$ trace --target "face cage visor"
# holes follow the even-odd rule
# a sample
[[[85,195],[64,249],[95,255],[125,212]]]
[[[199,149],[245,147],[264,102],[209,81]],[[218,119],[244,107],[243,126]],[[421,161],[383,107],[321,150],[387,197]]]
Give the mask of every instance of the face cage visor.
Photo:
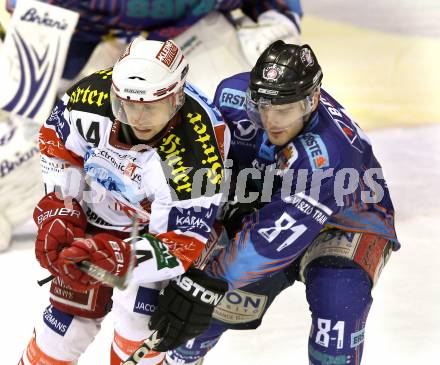
[[[164,126],[168,123],[183,105],[184,101],[184,93],[182,89],[162,99],[145,102],[126,100],[118,97],[112,87],[110,91],[111,108],[114,116],[122,123],[142,129],[154,128]]]
[[[310,115],[312,107],[312,100],[311,96],[308,96],[304,99],[294,102],[281,104],[272,102],[271,99],[260,97],[257,102],[252,99],[250,90],[248,88],[246,95],[246,108],[249,118],[259,126],[267,130],[269,129],[275,132],[280,132],[286,130],[299,123],[303,123],[308,115]]]

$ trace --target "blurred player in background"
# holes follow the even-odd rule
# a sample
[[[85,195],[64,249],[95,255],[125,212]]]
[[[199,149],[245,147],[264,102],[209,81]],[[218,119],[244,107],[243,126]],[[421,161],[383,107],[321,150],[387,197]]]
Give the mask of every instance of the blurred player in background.
[[[299,23],[302,12],[299,0],[287,1],[262,0],[176,1],[148,0],[90,1],[75,0],[71,1],[48,0],[43,2],[69,9],[80,14],[76,30],[71,42],[63,75],[65,79],[72,80],[77,76],[88,61],[90,56],[98,44],[112,38],[129,41],[141,33],[148,39],[163,41],[172,38],[176,38],[209,14],[213,12],[221,12],[236,29],[242,50],[251,67],[261,53],[276,38],[298,43]],[[208,41],[223,43],[223,34],[217,34],[215,38]],[[7,1],[8,11],[13,12],[15,1]],[[239,12],[231,14],[234,10]],[[116,60],[110,60],[111,64]]]

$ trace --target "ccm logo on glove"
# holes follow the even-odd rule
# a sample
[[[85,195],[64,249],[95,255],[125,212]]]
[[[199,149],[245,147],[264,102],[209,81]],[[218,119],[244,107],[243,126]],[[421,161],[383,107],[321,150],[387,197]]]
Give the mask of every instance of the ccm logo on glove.
[[[62,208],[58,208],[54,210],[50,210],[46,211],[42,214],[37,216],[37,224],[39,225],[45,221],[46,220],[53,217],[60,216],[69,216],[73,218],[77,218],[79,220],[81,217],[81,212],[77,210],[72,210],[64,207]]]
[[[215,306],[219,304],[223,297],[223,295],[219,293],[215,293],[207,289],[193,281],[192,279],[187,276],[183,276],[173,279],[180,288],[187,292],[190,292],[192,296],[197,298],[206,304],[210,304]]]

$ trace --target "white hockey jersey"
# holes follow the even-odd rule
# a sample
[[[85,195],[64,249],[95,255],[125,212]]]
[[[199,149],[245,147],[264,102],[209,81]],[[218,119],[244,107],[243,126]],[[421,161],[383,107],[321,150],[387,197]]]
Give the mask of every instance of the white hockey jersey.
[[[190,84],[185,85],[185,103],[178,113],[175,125],[153,146],[143,145],[129,145],[123,142],[121,125],[112,115],[109,96],[112,68],[88,76],[72,87],[55,106],[50,116],[41,129],[40,136],[41,161],[46,194],[60,188],[64,198],[73,197],[81,203],[90,224],[101,228],[127,232],[131,231],[132,217],[136,214],[145,230],[161,240],[178,260],[173,260],[174,275],[182,273],[198,257],[206,242],[217,214],[221,199],[220,187],[224,173],[223,161],[229,147],[229,132],[218,110]]]

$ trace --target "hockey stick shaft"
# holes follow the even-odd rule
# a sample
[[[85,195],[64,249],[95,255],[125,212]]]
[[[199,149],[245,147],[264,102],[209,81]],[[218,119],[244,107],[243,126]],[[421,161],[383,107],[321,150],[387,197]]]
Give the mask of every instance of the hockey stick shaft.
[[[139,363],[145,356],[146,355],[152,351],[154,351],[153,349],[161,340],[161,338],[158,338],[158,330],[156,330],[137,348],[129,358],[122,363],[122,365],[135,365]]]
[[[131,241],[132,248],[130,252],[130,259],[129,266],[127,272],[124,276],[118,276],[111,273],[102,268],[91,263],[87,261],[82,261],[76,264],[80,269],[80,270],[102,283],[119,289],[124,290],[127,286],[132,274],[132,272],[136,264],[135,247],[135,240],[139,234],[139,222],[136,213],[132,219],[132,231],[130,235],[129,241]]]
[[[81,270],[90,275],[92,270],[96,273],[96,276],[92,276],[103,283],[121,288],[115,284],[120,282],[120,277],[116,277],[103,269],[94,265],[87,261],[82,261],[80,267]],[[137,263],[139,264],[153,257],[150,251],[142,251],[142,257],[137,259]],[[38,280],[37,283],[40,287],[51,281],[56,277],[54,275],[50,275],[42,280]],[[140,252],[136,250],[136,254],[140,254]]]

